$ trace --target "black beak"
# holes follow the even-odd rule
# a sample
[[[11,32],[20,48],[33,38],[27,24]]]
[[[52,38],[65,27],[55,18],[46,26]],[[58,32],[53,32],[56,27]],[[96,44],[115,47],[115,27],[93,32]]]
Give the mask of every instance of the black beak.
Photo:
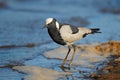
[[[41,29],[47,28],[46,27],[46,25],[44,25]]]

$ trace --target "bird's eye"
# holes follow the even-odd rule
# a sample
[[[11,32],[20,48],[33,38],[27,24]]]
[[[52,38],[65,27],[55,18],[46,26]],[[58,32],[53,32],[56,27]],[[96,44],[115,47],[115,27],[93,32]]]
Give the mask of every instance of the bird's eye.
[[[50,24],[51,23],[47,24],[49,27]]]

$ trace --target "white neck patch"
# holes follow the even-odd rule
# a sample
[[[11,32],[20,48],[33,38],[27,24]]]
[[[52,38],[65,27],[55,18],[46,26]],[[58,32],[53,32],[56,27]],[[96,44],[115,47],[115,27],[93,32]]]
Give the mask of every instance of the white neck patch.
[[[47,18],[46,21],[46,25],[52,22],[53,20],[53,18]]]
[[[59,24],[60,23],[56,22],[56,27],[59,31]]]

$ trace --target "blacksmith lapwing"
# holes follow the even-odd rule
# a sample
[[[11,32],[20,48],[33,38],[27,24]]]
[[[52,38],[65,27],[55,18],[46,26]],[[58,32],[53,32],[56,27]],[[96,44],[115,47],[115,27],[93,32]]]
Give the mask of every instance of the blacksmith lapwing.
[[[97,33],[102,33],[98,31],[101,29],[97,28],[92,28],[78,27],[68,24],[61,24],[54,18],[47,18],[46,21],[46,23],[45,23],[48,30],[48,32],[50,36],[53,40],[55,42],[61,45],[67,45],[68,47],[68,51],[66,57],[65,57],[61,66],[62,68],[65,67],[64,65],[66,62],[68,56],[72,48],[73,48],[74,52],[73,51],[72,57],[69,64],[68,65],[69,68],[71,64],[76,50],[76,46],[73,44],[74,42],[79,40],[85,37],[87,36],[85,35]]]

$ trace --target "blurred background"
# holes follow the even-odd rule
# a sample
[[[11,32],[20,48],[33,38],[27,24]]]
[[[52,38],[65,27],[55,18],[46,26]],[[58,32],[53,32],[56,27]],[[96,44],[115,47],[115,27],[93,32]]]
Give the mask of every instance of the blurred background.
[[[73,25],[78,26],[93,28],[97,27],[101,29],[102,34],[100,34],[90,35],[83,39],[77,42],[77,44],[96,43],[100,42],[104,42],[112,40],[120,40],[120,0],[0,0],[0,66],[4,66],[10,64],[16,65],[20,64],[31,65],[35,65],[50,68],[52,67],[51,63],[49,62],[51,64],[45,64],[49,61],[42,54],[47,51],[55,48],[60,47],[60,46],[53,42],[49,36],[46,29],[41,29],[45,24],[45,19],[49,17],[53,17],[57,19],[60,23],[69,23]],[[21,80],[21,79],[24,75],[13,71],[9,68],[0,68],[0,80]],[[35,62],[31,63],[28,61],[34,59],[39,56],[40,61],[43,61],[43,63],[40,62],[39,64]],[[56,63],[54,60],[52,62]]]
[[[105,41],[109,40],[108,39],[108,38],[119,39],[120,34],[118,32],[120,29],[118,29],[120,18],[119,14],[120,12],[120,1],[118,0],[74,0],[30,0],[0,0],[0,45],[17,44],[21,44],[34,42],[38,43],[42,41],[46,41],[45,37],[47,40],[51,40],[47,37],[47,32],[39,29],[44,26],[45,20],[46,18],[51,17],[57,18],[59,22],[64,23],[69,23],[77,26],[90,27],[99,27],[104,34],[102,37],[98,37],[100,42],[104,40]],[[89,38],[89,42],[94,41]]]

